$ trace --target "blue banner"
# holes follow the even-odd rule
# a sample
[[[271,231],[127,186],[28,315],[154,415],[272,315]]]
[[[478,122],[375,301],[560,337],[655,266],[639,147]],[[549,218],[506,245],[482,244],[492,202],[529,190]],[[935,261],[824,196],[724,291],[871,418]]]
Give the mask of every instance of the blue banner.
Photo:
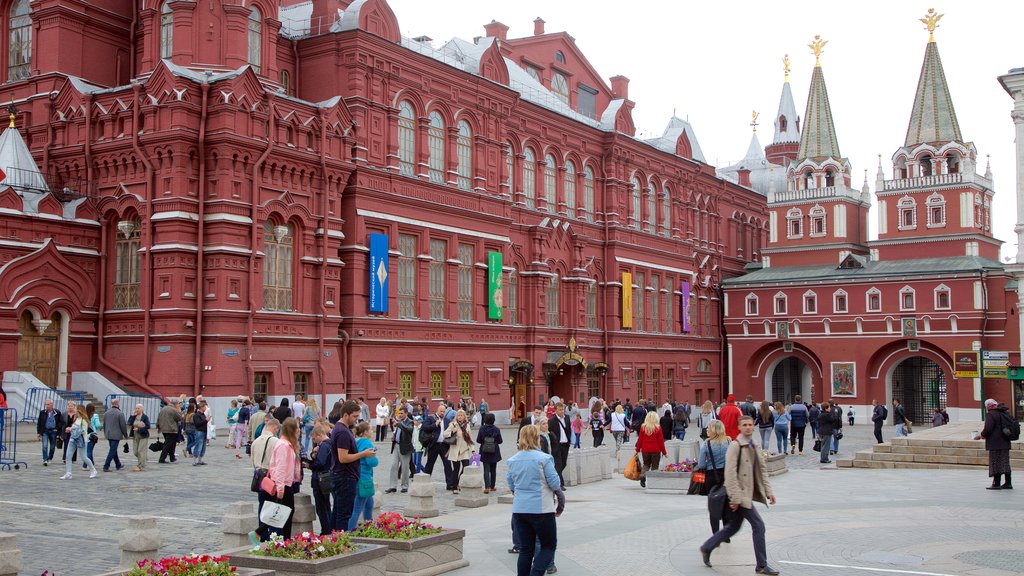
[[[370,233],[370,278],[369,311],[386,314],[388,310],[388,265],[389,239],[388,234]]]

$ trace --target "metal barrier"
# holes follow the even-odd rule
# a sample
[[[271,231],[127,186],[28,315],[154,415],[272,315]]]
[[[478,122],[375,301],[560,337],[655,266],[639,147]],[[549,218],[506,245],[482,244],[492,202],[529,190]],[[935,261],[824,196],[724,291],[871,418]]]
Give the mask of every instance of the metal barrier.
[[[115,399],[119,400],[121,410],[127,417],[134,413],[136,404],[142,404],[146,415],[148,415],[153,422],[163,406],[163,402],[161,396],[148,394],[108,394],[104,400],[104,405],[105,409],[109,410],[111,405],[111,401]]]
[[[55,390],[50,388],[43,388],[38,387],[27,390],[25,409],[22,415],[21,422],[36,422],[39,412],[45,408],[45,403],[48,399],[53,401],[55,409],[62,412],[66,412],[68,402],[73,401],[80,405],[85,404],[85,393],[78,391]]]
[[[24,466],[26,469],[28,466],[26,462],[17,460],[17,441],[16,437],[17,431],[18,415],[16,410],[12,408],[0,409],[0,470],[10,470],[12,466],[17,470]]]

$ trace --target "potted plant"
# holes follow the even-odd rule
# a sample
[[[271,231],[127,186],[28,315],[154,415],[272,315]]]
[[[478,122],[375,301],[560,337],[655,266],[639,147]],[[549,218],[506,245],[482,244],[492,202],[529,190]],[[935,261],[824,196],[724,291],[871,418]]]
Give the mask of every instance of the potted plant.
[[[669,463],[657,471],[649,471],[646,475],[646,490],[670,491],[685,494],[689,487],[690,481],[696,462],[688,457],[678,462]]]
[[[356,544],[345,532],[337,532],[324,536],[318,536],[309,532],[304,532],[288,540],[278,536],[272,536],[270,540],[256,547],[230,553],[230,565],[235,566],[275,571],[278,576],[293,576],[313,574],[336,576],[385,576],[387,548],[371,544]]]
[[[394,512],[381,514],[374,520],[361,523],[351,534],[353,543],[377,544],[387,546],[387,576],[407,575],[431,576],[454,570],[470,564],[463,556],[463,541],[466,531],[458,529],[446,529],[421,522],[417,518],[407,519]]]

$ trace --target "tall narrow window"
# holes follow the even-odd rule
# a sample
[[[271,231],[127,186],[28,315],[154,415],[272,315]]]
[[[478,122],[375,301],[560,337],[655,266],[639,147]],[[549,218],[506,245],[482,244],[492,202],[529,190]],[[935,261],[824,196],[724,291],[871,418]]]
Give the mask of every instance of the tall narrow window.
[[[547,211],[552,212],[556,212],[556,163],[553,155],[549,154],[545,156],[544,179],[544,183],[545,199],[547,207]]]
[[[586,167],[584,171],[583,188],[583,199],[585,215],[585,220],[592,223],[594,215],[594,175],[592,170],[590,167]]]
[[[526,148],[524,152],[523,169],[523,191],[525,199],[525,205],[529,208],[534,208],[535,204],[536,180],[536,158],[532,149]]]
[[[293,374],[294,394],[299,395],[306,396],[308,393],[311,374],[310,372],[297,372]]]
[[[518,310],[518,275],[517,270],[513,269],[509,271],[508,278],[506,285],[506,292],[508,316],[509,323],[513,325],[518,325],[520,321]]]
[[[114,296],[114,309],[134,309],[139,308],[140,296],[140,256],[139,252],[140,244],[141,221],[137,219],[119,221],[116,228],[116,262]]]
[[[407,101],[403,101],[399,103],[398,124],[398,146],[399,168],[401,174],[409,176],[414,175],[414,170],[416,151],[415,124],[415,114],[412,105]]]
[[[587,284],[586,289],[586,323],[587,329],[595,330],[598,328],[597,315],[597,283],[595,281]]]
[[[30,0],[15,0],[10,9],[9,30],[9,54],[8,81],[14,81],[21,80],[29,77],[31,70],[30,62],[31,58],[32,28]]]
[[[647,208],[646,228],[648,232],[652,233],[656,232],[657,212],[656,193],[654,183],[649,183],[647,190],[647,195],[646,210]]]
[[[459,371],[459,384],[461,396],[465,398],[470,397],[472,392],[472,372],[466,371]]]
[[[290,87],[290,73],[286,70],[282,70],[280,73],[280,83],[282,87],[284,94],[289,95],[291,94]]]
[[[173,13],[169,5],[171,0],[166,0],[161,7],[160,26],[160,57],[163,59],[168,59],[172,57],[173,45]]]
[[[505,154],[507,177],[506,182],[509,194],[514,193],[514,160],[513,147],[511,143],[506,143],[506,156]]]
[[[662,234],[667,237],[671,235],[671,197],[669,188],[665,185],[662,190],[662,225],[663,229]]]
[[[661,332],[660,321],[660,282],[658,276],[652,275],[650,281],[652,292],[650,317],[652,326],[652,332]]]
[[[561,100],[566,104],[570,104],[570,90],[567,82],[565,78],[562,74],[556,72],[553,74],[551,84],[551,91]]]
[[[673,282],[672,278],[666,278],[666,289],[667,293],[664,305],[665,305],[665,333],[672,333],[676,332],[674,321],[674,302],[676,301],[673,290]]]
[[[429,117],[428,140],[429,159],[428,164],[428,172],[430,181],[436,183],[444,183],[445,155],[445,123],[440,113],[436,111],[430,113]]]
[[[458,246],[459,263],[458,268],[458,310],[459,321],[464,322],[470,322],[474,321],[473,314],[473,259],[474,249],[473,245],[460,243]]]
[[[565,170],[563,186],[566,206],[566,212],[569,217],[575,218],[576,214],[576,170],[573,161],[567,161],[565,165]]]
[[[404,398],[411,398],[413,394],[413,386],[414,372],[406,371],[399,372],[399,394]]]
[[[264,310],[285,311],[292,311],[292,268],[294,237],[292,227],[286,224],[275,224],[268,220],[264,226],[264,249],[263,306]]]
[[[416,249],[417,239],[415,235],[400,234],[398,240],[398,247],[399,253],[398,262],[397,289],[399,318],[407,319],[416,318],[416,292],[415,288],[416,276]]]
[[[252,6],[248,20],[248,62],[252,67],[255,73],[259,74],[261,70],[262,38],[262,17],[260,11],[256,6]]]
[[[430,255],[431,259],[429,268],[430,300],[430,320],[446,320],[446,263],[447,241],[436,239],[430,239]]]
[[[440,399],[444,397],[443,384],[444,386],[444,372],[440,371],[432,371],[430,374],[430,386],[432,399]]]
[[[253,399],[258,402],[266,399],[268,392],[271,373],[267,372],[255,372],[253,380]]]
[[[560,292],[560,277],[556,274],[550,278],[547,289],[547,327],[560,327],[560,322],[559,300]]]
[[[467,190],[471,188],[472,180],[472,133],[469,123],[463,120],[458,123],[457,152],[458,161],[457,176],[457,186],[463,190]]]
[[[633,298],[635,308],[634,313],[634,330],[640,332],[644,331],[645,327],[644,315],[645,313],[645,279],[643,273],[637,272],[634,277],[635,282]]]
[[[633,225],[633,228],[640,229],[642,220],[641,209],[641,193],[640,189],[641,185],[638,178],[634,177],[631,182],[631,192]]]

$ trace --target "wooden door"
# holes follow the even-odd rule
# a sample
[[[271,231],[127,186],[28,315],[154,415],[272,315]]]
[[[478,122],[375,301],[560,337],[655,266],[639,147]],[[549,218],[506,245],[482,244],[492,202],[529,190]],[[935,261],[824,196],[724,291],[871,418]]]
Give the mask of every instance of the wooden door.
[[[21,315],[19,323],[19,331],[21,335],[18,346],[18,371],[31,373],[48,387],[55,388],[57,383],[57,372],[59,356],[59,339],[61,327],[61,318],[57,313],[51,317],[49,324],[41,335],[32,321],[33,317],[31,313],[27,311]]]

